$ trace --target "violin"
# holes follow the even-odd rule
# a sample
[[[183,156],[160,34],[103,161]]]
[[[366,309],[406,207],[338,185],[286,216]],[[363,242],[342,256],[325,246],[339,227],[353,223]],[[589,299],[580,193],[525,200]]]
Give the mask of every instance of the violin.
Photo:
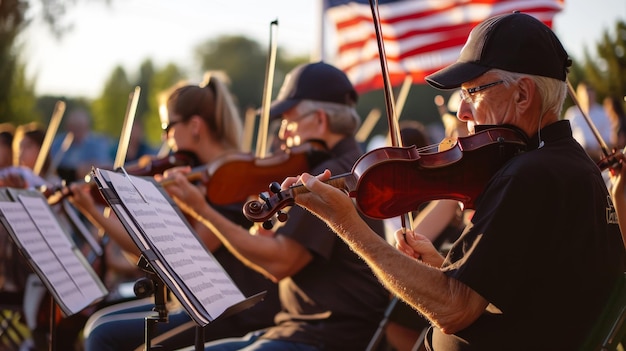
[[[510,159],[526,150],[527,142],[526,135],[516,128],[505,126],[482,126],[481,130],[472,135],[458,138],[456,143],[445,151],[426,153],[420,153],[416,146],[404,147],[384,147],[370,151],[357,160],[350,173],[331,177],[326,183],[344,190],[354,200],[359,211],[370,218],[377,219],[387,219],[413,211],[424,202],[440,199],[452,199],[462,202],[466,208],[474,208],[476,198],[481,194],[491,177]],[[309,191],[302,185],[296,185],[281,191],[279,183],[272,183],[270,187],[271,197],[268,192],[259,195],[260,200],[251,200],[245,203],[243,210],[245,216],[250,220],[256,222],[263,222],[266,228],[271,227],[274,215],[281,222],[288,218],[281,211],[284,207],[295,205],[295,195]]]
[[[281,150],[269,156],[260,158],[248,153],[239,153],[227,154],[208,164],[198,167],[187,174],[187,179],[192,182],[201,183],[206,189],[206,197],[213,205],[225,205],[244,202],[252,195],[257,194],[265,188],[271,182],[279,177],[283,177],[288,174],[299,174],[308,170],[329,157],[326,147],[321,141],[311,141],[301,145]],[[171,183],[172,179],[164,179],[160,185],[166,185]]]
[[[617,156],[621,154],[626,154],[626,147],[622,150],[614,149],[604,157],[599,160],[600,161],[595,162],[602,172],[603,171],[608,169],[613,174],[621,169],[622,165],[621,159]]]
[[[161,174],[168,169],[181,166],[188,166],[195,167],[200,164],[198,157],[192,152],[184,150],[179,150],[171,154],[161,158],[140,158],[136,164],[130,165],[124,168],[128,174],[138,176],[153,176],[157,174]]]
[[[156,158],[136,164],[124,169],[129,175],[144,176],[153,176],[161,173],[170,168],[182,166],[189,166],[194,167],[198,166],[200,162],[195,154],[189,151],[180,150],[161,158]],[[40,190],[47,199],[48,205],[53,205],[58,203],[63,199],[72,194],[67,184],[62,184],[55,187],[41,187]],[[96,202],[102,205],[107,205],[95,182],[90,181],[89,177],[80,182],[90,188],[91,195]]]

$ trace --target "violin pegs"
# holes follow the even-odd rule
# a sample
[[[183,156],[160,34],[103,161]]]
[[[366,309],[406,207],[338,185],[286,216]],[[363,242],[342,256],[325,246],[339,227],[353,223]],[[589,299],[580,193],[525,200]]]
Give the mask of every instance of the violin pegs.
[[[285,222],[288,218],[288,214],[282,211],[278,211],[276,215],[277,215],[277,217],[278,221],[283,222]]]
[[[259,198],[262,200],[266,203],[268,203],[270,199],[269,194],[267,192],[263,192],[259,194]]]
[[[277,182],[272,182],[269,187],[270,191],[275,194],[276,194],[280,193],[282,189],[281,190],[281,185]]]
[[[264,229],[268,230],[272,229],[273,225],[273,224],[272,220],[268,220],[262,223],[264,224],[262,225]]]

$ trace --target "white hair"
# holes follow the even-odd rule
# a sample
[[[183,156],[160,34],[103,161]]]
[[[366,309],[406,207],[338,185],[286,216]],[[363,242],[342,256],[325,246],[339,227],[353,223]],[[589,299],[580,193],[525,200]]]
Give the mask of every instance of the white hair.
[[[296,107],[296,111],[301,114],[317,110],[323,110],[328,117],[329,130],[334,133],[348,135],[354,135],[358,129],[361,123],[361,119],[354,106],[351,106],[343,104],[313,100],[302,100]]]
[[[490,70],[495,73],[503,80],[505,85],[508,86],[523,77],[528,77],[534,81],[541,97],[541,115],[543,115],[547,112],[552,111],[556,116],[560,116],[562,111],[563,105],[567,92],[567,84],[560,80],[542,76],[525,74],[506,71],[497,69]]]

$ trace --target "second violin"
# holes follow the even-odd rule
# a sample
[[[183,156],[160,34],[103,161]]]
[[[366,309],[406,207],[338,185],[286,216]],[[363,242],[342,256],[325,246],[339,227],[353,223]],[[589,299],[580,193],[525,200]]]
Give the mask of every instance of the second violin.
[[[315,142],[311,142],[280,151],[263,158],[259,158],[247,153],[229,153],[206,165],[199,166],[191,171],[186,177],[191,181],[198,182],[205,186],[207,199],[215,205],[225,205],[244,202],[252,195],[258,193],[274,180],[287,174],[297,174],[308,171],[314,165],[327,158],[328,154],[323,145]],[[160,183],[166,185],[171,181],[167,179]]]

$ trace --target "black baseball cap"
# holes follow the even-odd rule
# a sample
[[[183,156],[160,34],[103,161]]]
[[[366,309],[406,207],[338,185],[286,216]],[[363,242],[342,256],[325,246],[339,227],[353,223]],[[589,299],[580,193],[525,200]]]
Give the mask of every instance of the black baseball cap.
[[[463,48],[457,61],[453,64],[426,77],[427,83],[436,88],[445,90],[459,88],[461,84],[476,78],[489,70],[494,68],[512,72],[542,76],[565,81],[571,61],[561,43],[551,29],[533,16],[517,12],[495,16],[482,22],[472,30]]]
[[[322,62],[303,64],[298,66],[288,73],[276,99],[270,106],[270,117],[275,118],[279,117],[285,112],[293,107],[302,100],[311,100],[341,104],[350,106],[354,106],[358,100],[358,96],[352,84],[344,72],[329,64]]]

